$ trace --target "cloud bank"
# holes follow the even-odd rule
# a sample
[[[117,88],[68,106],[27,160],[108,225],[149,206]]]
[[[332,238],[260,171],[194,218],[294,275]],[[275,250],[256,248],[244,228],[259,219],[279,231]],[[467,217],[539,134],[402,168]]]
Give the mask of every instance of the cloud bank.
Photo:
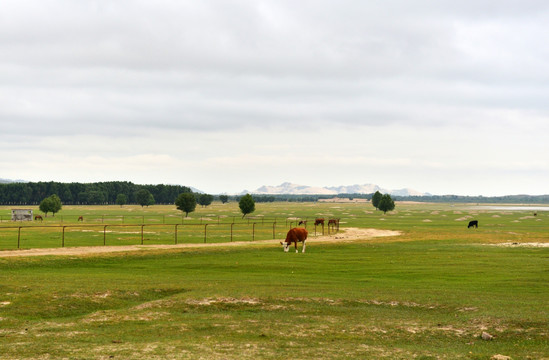
[[[196,187],[208,192],[234,192],[287,181],[317,186],[332,186],[356,183],[377,183],[386,188],[410,187],[437,194],[494,195],[522,193],[547,194],[546,180],[549,174],[547,135],[549,128],[548,105],[549,49],[539,36],[545,32],[549,18],[549,4],[543,1],[488,1],[456,3],[452,1],[387,1],[380,3],[357,1],[182,1],[49,2],[29,1],[4,1],[0,18],[0,144],[2,177],[32,180],[82,181],[127,180],[142,183],[176,183]]]

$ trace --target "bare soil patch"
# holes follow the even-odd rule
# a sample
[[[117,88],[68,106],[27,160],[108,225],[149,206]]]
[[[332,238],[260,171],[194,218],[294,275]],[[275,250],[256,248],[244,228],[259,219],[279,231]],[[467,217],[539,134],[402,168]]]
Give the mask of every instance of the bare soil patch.
[[[245,241],[241,241],[222,243],[200,243],[169,245],[144,245],[110,246],[76,247],[34,249],[0,251],[0,257],[46,256],[49,255],[59,255],[78,256],[107,253],[143,251],[149,250],[168,249],[191,248],[220,247],[247,246],[258,244],[269,244],[278,245],[282,239],[274,239],[276,240]],[[365,240],[380,237],[398,236],[402,234],[398,231],[372,229],[350,228],[346,228],[335,234],[318,236],[314,237],[310,236],[307,240],[308,245],[321,242],[348,242],[360,240]]]
[[[492,246],[511,247],[549,247],[549,242],[527,242],[523,243],[517,242],[504,242],[506,243],[490,244],[488,244]]]

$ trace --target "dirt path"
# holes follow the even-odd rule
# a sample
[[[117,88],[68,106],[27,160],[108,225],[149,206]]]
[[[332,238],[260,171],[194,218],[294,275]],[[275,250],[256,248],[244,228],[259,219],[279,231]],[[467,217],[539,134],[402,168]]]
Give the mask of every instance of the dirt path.
[[[14,257],[35,256],[58,255],[85,255],[120,252],[139,251],[144,251],[154,249],[202,248],[205,247],[218,247],[247,246],[259,244],[269,244],[278,245],[281,239],[275,240],[264,240],[251,242],[249,241],[218,243],[213,243],[199,244],[195,243],[189,244],[165,245],[141,245],[119,246],[68,247],[62,248],[33,249],[5,251],[0,251],[0,257]],[[397,236],[401,233],[397,231],[370,229],[344,228],[338,234],[311,237],[307,240],[307,244],[312,244],[320,242],[345,242],[368,239],[376,237]]]

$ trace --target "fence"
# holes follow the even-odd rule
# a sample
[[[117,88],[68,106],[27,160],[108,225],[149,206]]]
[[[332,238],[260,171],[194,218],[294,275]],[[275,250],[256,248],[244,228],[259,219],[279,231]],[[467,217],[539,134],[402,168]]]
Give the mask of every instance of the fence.
[[[41,222],[50,223],[77,223],[81,217],[83,223],[106,223],[111,224],[115,223],[128,224],[144,224],[148,223],[167,224],[175,224],[196,223],[200,224],[211,223],[231,223],[244,222],[248,224],[257,223],[278,223],[282,221],[287,225],[296,225],[300,220],[311,221],[311,219],[304,218],[283,218],[256,216],[258,217],[249,217],[242,219],[237,216],[217,216],[209,217],[205,216],[198,218],[187,218],[181,215],[81,215],[58,215],[56,216],[42,217]],[[0,222],[13,222],[11,216],[0,215]]]
[[[249,221],[245,222],[227,222],[215,221],[207,223],[145,224],[82,224],[34,225],[0,226],[0,250],[28,248],[47,248],[71,246],[93,246],[151,244],[165,244],[249,241],[285,238],[287,230],[297,224],[296,220],[291,219],[280,223],[275,221],[271,222],[264,221],[258,222]],[[324,234],[324,226],[319,226],[309,230],[311,236],[317,236],[317,229],[319,234]],[[331,227],[326,227],[329,234]],[[337,232],[337,228],[332,231]]]

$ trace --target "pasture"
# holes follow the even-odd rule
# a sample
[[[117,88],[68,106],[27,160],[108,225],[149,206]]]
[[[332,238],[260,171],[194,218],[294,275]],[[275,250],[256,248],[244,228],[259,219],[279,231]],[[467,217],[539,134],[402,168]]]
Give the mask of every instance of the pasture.
[[[306,253],[284,252],[279,244],[252,241],[246,219],[242,220],[236,203],[216,203],[191,213],[191,219],[182,219],[175,206],[132,207],[66,207],[54,218],[49,216],[34,229],[23,229],[23,247],[59,247],[59,227],[38,227],[48,225],[83,226],[66,235],[67,246],[103,246],[103,226],[122,224],[135,228],[114,228],[107,235],[108,245],[141,244],[141,224],[153,224],[144,236],[145,243],[173,244],[172,226],[183,220],[181,243],[203,243],[203,226],[219,227],[207,239],[211,246],[66,256],[0,257],[0,359],[429,359],[549,359],[549,212],[514,208],[498,209],[466,204],[397,204],[396,210],[385,215],[368,204],[280,203],[257,204],[253,219],[260,239],[273,239],[271,220],[276,218],[275,239],[282,240],[295,219],[340,218],[340,232],[329,236],[333,241],[318,241],[311,228]],[[346,228],[368,228],[399,231],[402,235],[341,242]],[[13,244],[13,222],[0,222],[0,250],[19,252]],[[228,246],[226,225],[237,221],[243,229],[235,230],[235,240],[246,242],[240,246]],[[479,229],[466,227],[471,219],[479,220]],[[0,215],[7,219],[10,207],[0,207]],[[483,331],[494,337],[490,340],[481,339]],[[78,225],[77,216],[84,216],[84,222]]]

